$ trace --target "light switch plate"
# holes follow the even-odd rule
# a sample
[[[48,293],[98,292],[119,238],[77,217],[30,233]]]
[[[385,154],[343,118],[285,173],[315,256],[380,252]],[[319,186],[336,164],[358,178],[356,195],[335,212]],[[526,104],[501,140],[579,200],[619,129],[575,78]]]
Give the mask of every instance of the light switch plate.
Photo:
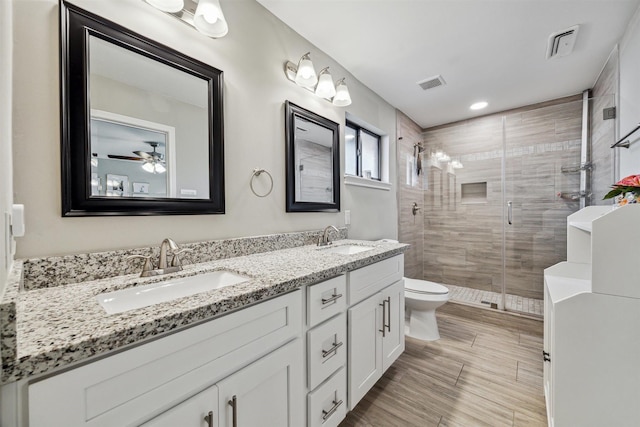
[[[345,225],[350,225],[351,223],[351,215],[350,210],[345,210]]]

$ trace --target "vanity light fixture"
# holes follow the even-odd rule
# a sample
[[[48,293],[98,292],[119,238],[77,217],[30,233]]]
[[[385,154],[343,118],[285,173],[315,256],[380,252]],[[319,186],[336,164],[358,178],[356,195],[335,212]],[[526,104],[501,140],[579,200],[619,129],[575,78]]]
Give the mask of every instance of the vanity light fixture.
[[[463,164],[458,160],[454,160],[450,162],[452,163],[451,164],[452,168],[456,169],[460,169],[463,168]]]
[[[219,0],[144,0],[144,1],[160,10],[169,14],[196,28],[200,32],[208,37],[217,38],[225,36],[228,32],[228,25],[221,8]]]
[[[345,78],[338,80],[334,85],[333,80],[328,67],[323,68],[318,75],[315,71],[313,64],[310,57],[310,52],[308,52],[301,57],[297,66],[293,62],[289,61],[285,64],[285,73],[288,79],[305,88],[313,92],[318,96],[331,102],[336,106],[347,106],[352,103],[348,88],[345,82]]]

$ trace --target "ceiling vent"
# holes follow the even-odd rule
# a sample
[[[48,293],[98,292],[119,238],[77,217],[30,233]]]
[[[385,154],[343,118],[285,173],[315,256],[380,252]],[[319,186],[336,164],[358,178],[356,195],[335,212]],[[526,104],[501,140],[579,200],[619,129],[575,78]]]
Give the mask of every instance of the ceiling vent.
[[[426,90],[434,88],[445,85],[446,83],[442,77],[443,76],[437,75],[436,76],[428,78],[418,82],[417,84],[424,90]]]
[[[569,55],[573,50],[577,37],[579,26],[577,25],[567,29],[554,33],[549,36],[546,57],[548,59],[555,57],[561,57]]]

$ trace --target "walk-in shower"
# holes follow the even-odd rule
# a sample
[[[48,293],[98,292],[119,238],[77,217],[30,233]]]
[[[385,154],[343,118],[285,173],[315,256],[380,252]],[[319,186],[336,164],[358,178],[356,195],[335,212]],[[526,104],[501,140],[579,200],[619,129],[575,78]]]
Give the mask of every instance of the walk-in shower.
[[[611,143],[615,142],[615,120],[605,120],[603,109],[614,106],[613,96],[590,98],[586,94],[418,131],[406,126],[399,126],[398,152],[400,180],[400,239],[413,245],[406,262],[406,275],[452,286],[452,299],[461,298],[490,307],[541,315],[543,291],[543,270],[566,258],[566,217],[586,205],[599,203],[613,179]],[[421,208],[414,216],[412,201]],[[421,156],[419,169],[417,156]]]

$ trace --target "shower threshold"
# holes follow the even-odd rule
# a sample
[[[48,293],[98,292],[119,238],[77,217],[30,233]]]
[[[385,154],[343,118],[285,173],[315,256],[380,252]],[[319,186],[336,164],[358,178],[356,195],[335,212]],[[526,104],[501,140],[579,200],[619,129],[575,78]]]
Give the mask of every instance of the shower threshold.
[[[480,290],[466,287],[451,285],[445,285],[449,290],[450,302],[463,304],[502,311],[502,293]],[[529,298],[511,294],[506,294],[506,313],[518,314],[539,319],[542,319],[544,306],[543,300],[539,299]]]

